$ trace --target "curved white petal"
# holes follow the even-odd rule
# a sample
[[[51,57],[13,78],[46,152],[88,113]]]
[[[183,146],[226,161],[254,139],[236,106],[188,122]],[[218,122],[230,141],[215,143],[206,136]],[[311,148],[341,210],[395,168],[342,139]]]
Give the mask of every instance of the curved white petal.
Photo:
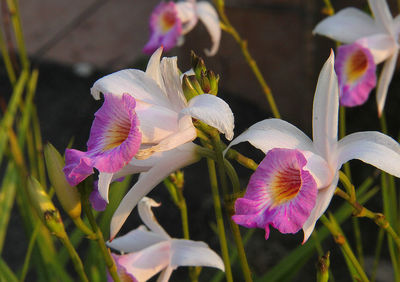
[[[392,56],[385,62],[378,81],[378,84],[376,92],[376,97],[378,109],[378,115],[381,116],[384,107],[389,85],[393,76],[398,56],[398,50],[396,50]]]
[[[400,30],[400,15],[398,15],[394,18],[393,25],[394,33],[397,34],[399,34]]]
[[[221,34],[221,30],[218,15],[215,9],[209,2],[205,1],[201,1],[197,3],[197,14],[200,19],[205,26],[211,36],[212,46],[210,50],[204,49],[206,56],[212,56],[216,54],[218,50],[220,42]]]
[[[232,140],[234,133],[233,131],[234,127],[234,117],[232,112],[229,106],[225,101],[218,97],[213,95],[207,94],[204,94],[193,97],[189,102],[189,106],[181,111],[181,114],[186,114],[191,116],[202,121],[207,124],[217,129],[222,133],[223,133],[228,140]]]
[[[326,36],[336,41],[339,41],[345,43],[352,43],[357,40],[363,37],[369,36],[373,34],[381,32],[381,30],[376,24],[374,20],[370,16],[363,12],[357,9],[353,8],[347,8],[340,11],[334,15],[327,18],[322,21],[317,25],[313,31],[314,35],[315,33]]]
[[[190,1],[184,1],[176,3],[176,7],[178,12],[178,17],[181,21],[182,25],[182,34],[184,35],[188,33],[189,31],[193,29],[196,24],[198,20],[196,13],[195,3]]]
[[[128,93],[136,99],[141,100],[147,103],[159,105],[164,107],[171,108],[171,104],[166,96],[158,85],[156,81],[151,78],[145,73],[139,70],[133,69],[125,69],[105,76],[95,82],[91,89],[91,93],[95,99],[100,99],[100,92],[104,93],[110,93],[121,96],[125,93]]]
[[[386,0],[368,0],[369,6],[373,14],[377,24],[381,26],[384,29],[390,34],[394,35],[393,30],[393,18],[391,14],[388,6]]]
[[[265,153],[274,148],[298,149],[304,151],[308,151],[316,153],[312,141],[300,130],[298,128],[287,122],[279,119],[266,119],[253,125],[237,137],[230,143],[225,152],[232,146],[242,142],[248,141],[255,147],[261,150]]]
[[[400,145],[395,140],[388,136],[379,132],[357,132],[349,135],[340,140],[338,146],[338,163],[337,168],[339,169],[342,164],[352,159],[358,159],[372,165],[397,177],[400,177]]]
[[[331,182],[334,176],[334,171],[332,171],[332,167],[327,163],[325,159],[318,155],[310,152],[308,151],[302,151],[307,160],[307,164],[304,168],[310,172],[316,182],[317,186],[318,189],[322,189],[327,187]]]
[[[178,239],[173,239],[171,247],[171,267],[186,266],[203,266],[214,267],[219,269],[223,271],[225,270],[224,264],[220,256],[211,249],[209,247],[206,243],[197,241]]]
[[[157,282],[168,282],[172,273],[173,270],[172,267],[169,266],[163,270],[157,279]]]
[[[161,62],[160,68],[168,98],[174,110],[178,112],[186,106],[187,102],[182,89],[180,77],[179,72],[177,65],[177,57],[168,58],[164,57]]]
[[[153,232],[159,235],[168,240],[170,237],[167,233],[161,226],[156,219],[151,209],[153,207],[158,207],[162,204],[156,202],[152,199],[147,197],[143,197],[139,202],[138,205],[138,209],[139,215],[144,224]]]
[[[116,234],[120,229],[132,210],[140,200],[142,198],[146,195],[161,181],[171,173],[182,167],[186,166],[195,162],[200,158],[196,152],[197,145],[193,143],[187,143],[173,150],[166,152],[165,156],[153,167],[149,171],[142,174],[138,181],[125,196],[112,217],[110,229],[111,238],[114,238]]]
[[[146,74],[154,80],[159,86],[163,91],[165,91],[165,87],[162,78],[160,70],[160,59],[163,51],[163,47],[161,46],[154,52],[150,58],[146,68]]]
[[[162,236],[153,232],[147,230],[147,228],[142,225],[137,228],[122,236],[116,238],[111,242],[107,242],[107,246],[114,249],[119,251],[125,253],[137,252],[148,247],[163,241],[166,239]]]
[[[170,241],[165,241],[151,246],[140,251],[124,255],[118,257],[118,263],[125,267],[126,271],[135,277],[139,281],[146,281],[165,268],[169,266],[170,258],[170,251],[171,245]]]
[[[317,198],[316,203],[309,217],[303,226],[304,237],[303,244],[308,240],[314,229],[316,222],[327,209],[336,189],[339,177],[337,172],[330,186],[326,188],[318,190]]]
[[[98,185],[98,190],[101,197],[108,203],[109,201],[108,197],[109,187],[111,182],[113,178],[113,173],[111,173],[99,172]]]
[[[398,47],[393,37],[387,34],[381,33],[377,34],[362,38],[356,41],[356,42],[364,47],[369,49],[373,56],[375,64],[379,64],[391,56],[396,51]]]
[[[325,63],[320,73],[318,80],[313,103],[313,138],[314,146],[323,157],[330,163],[331,163],[332,154],[334,154],[337,141],[338,123],[338,111],[339,107],[338,86],[337,77],[334,70],[334,55],[332,50],[331,55]]]

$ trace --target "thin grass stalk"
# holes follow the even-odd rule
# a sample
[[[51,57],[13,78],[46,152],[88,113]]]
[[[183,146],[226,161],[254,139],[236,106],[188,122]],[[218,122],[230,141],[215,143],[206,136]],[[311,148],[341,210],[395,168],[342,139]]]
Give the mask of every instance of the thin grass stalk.
[[[40,230],[41,224],[38,222],[34,228],[34,229],[31,235],[28,246],[25,256],[24,262],[19,280],[20,282],[25,281],[26,276],[28,272],[30,264],[32,254],[35,243]]]
[[[4,39],[3,30],[0,29],[0,47],[2,55],[8,78],[9,78],[11,85],[13,85],[14,86],[16,82],[16,76],[7,47]]]
[[[18,280],[16,276],[12,271],[4,260],[0,256],[0,281],[14,282],[18,282]]]
[[[375,282],[376,278],[377,269],[379,264],[380,257],[385,233],[383,229],[380,229],[378,233],[377,243],[376,244],[374,260],[371,272],[371,282]]]

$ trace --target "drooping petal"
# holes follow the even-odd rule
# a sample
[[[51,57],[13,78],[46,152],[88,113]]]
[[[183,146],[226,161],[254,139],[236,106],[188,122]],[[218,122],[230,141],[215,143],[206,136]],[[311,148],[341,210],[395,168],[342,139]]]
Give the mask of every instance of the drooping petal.
[[[163,241],[165,241],[165,237],[155,233],[147,230],[145,226],[142,225],[137,228],[122,236],[115,238],[112,242],[107,242],[107,246],[121,252],[126,253],[137,252],[148,247]]]
[[[146,281],[165,268],[169,265],[171,252],[170,253],[171,245],[171,241],[165,241],[153,245],[144,249],[140,251],[131,253],[124,255],[118,257],[117,263],[121,265],[125,268],[127,273],[131,274],[139,281]]]
[[[154,207],[158,207],[162,204],[156,202],[152,199],[147,197],[145,197],[139,201],[138,205],[138,209],[139,215],[144,224],[153,232],[160,235],[161,236],[167,240],[171,238],[170,237],[158,222],[155,217],[153,213],[151,208]]]
[[[174,268],[180,266],[203,266],[214,267],[219,269],[223,271],[225,270],[224,264],[220,256],[211,249],[209,247],[206,243],[197,241],[178,239],[173,239],[171,247],[171,261],[170,265]]]
[[[198,161],[200,157],[196,153],[196,145],[192,143],[188,143],[178,147],[173,150],[166,152],[165,157],[147,172],[143,173],[137,182],[124,197],[114,214],[112,219],[110,229],[111,238],[114,238],[116,234],[120,229],[132,210],[140,200],[142,198],[147,194],[163,179],[173,172],[180,168]]]
[[[330,186],[323,189],[319,189],[318,192],[315,205],[311,212],[311,213],[307,220],[303,226],[304,237],[303,244],[308,240],[314,229],[316,222],[327,209],[336,189],[339,177],[338,172],[334,177],[333,181],[332,181]]]
[[[369,6],[373,14],[377,24],[388,33],[392,35],[393,36],[395,35],[393,31],[393,18],[391,14],[388,6],[386,0],[368,0]]]
[[[352,43],[361,38],[374,34],[382,32],[381,28],[376,25],[374,20],[367,14],[357,9],[353,8],[347,8],[340,11],[334,15],[327,18],[322,21],[317,25],[313,31],[314,34],[318,34],[326,36],[336,41],[339,41],[347,44]]]
[[[98,191],[100,195],[106,202],[107,203],[109,202],[108,197],[109,187],[111,182],[113,178],[113,173],[109,173],[101,172],[99,174],[98,187]]]
[[[94,183],[94,187],[89,197],[89,200],[92,206],[92,208],[96,210],[97,211],[103,211],[106,209],[107,205],[107,201],[104,200],[100,194],[98,188],[98,181],[95,181]]]
[[[155,81],[162,90],[165,91],[165,87],[164,83],[162,79],[160,68],[160,61],[163,50],[163,47],[159,47],[152,55],[150,58],[146,68],[146,74]]]
[[[398,50],[396,50],[392,56],[385,62],[378,81],[378,85],[376,93],[377,104],[378,108],[378,115],[381,116],[384,107],[387,94],[390,82],[393,76],[398,56]]]
[[[198,20],[196,13],[196,4],[192,1],[182,1],[176,3],[177,10],[178,12],[178,16],[181,21],[182,25],[182,35],[186,34],[193,29],[196,24]]]
[[[335,70],[338,76],[340,105],[350,107],[361,105],[367,100],[370,93],[376,84],[376,67],[371,52],[367,49],[356,43],[348,45],[343,45],[338,48],[337,57],[335,63]]]
[[[216,96],[208,94],[204,94],[193,97],[189,102],[189,106],[181,111],[181,114],[186,114],[191,116],[202,121],[207,124],[217,129],[222,133],[226,135],[224,136],[230,141],[233,137],[234,121],[234,117],[232,112],[228,104],[220,98]]]
[[[269,224],[276,228],[282,233],[295,233],[299,231],[309,216],[315,204],[317,193],[317,185],[310,173],[303,169],[307,162],[305,157],[298,150],[282,149],[271,149],[266,156],[250,179],[244,198],[237,199],[235,203],[235,215],[231,218],[238,224],[252,228],[257,227],[264,228],[266,232],[265,237],[267,240],[269,236]]]
[[[313,139],[314,145],[320,154],[330,163],[334,153],[337,141],[338,123],[338,114],[339,104],[338,83],[334,68],[334,55],[332,50],[331,55],[325,63],[320,73],[318,80],[313,103]]]
[[[65,166],[63,170],[64,173],[68,182],[71,186],[75,186],[78,184],[94,172],[93,169],[93,162],[91,158],[86,155],[88,153],[73,149],[66,149],[65,156]]]
[[[395,140],[388,136],[379,132],[358,132],[349,135],[340,140],[338,146],[338,160],[337,169],[339,169],[342,164],[352,159],[358,159],[374,166],[384,171],[397,177],[400,177],[400,145]]]
[[[366,48],[372,53],[374,60],[375,64],[378,64],[386,60],[393,55],[393,53],[397,50],[398,46],[393,36],[387,35],[389,34],[380,33],[376,34],[366,37],[362,38],[355,42]]]
[[[209,2],[205,1],[201,1],[197,3],[197,14],[200,19],[205,26],[209,33],[211,37],[212,45],[211,49],[207,50],[206,48],[204,51],[207,56],[214,56],[217,52],[219,47],[221,35],[221,29],[218,14],[213,6]]]
[[[150,39],[143,49],[144,53],[151,54],[161,46],[163,46],[166,52],[174,47],[177,43],[177,41],[182,31],[182,27],[180,19],[178,17],[178,13],[175,2],[169,1],[171,2],[162,2],[156,6],[151,15],[150,20]]]
[[[169,266],[163,270],[157,279],[157,282],[168,282],[174,269],[171,267]]]
[[[171,108],[171,104],[166,96],[155,80],[142,71],[135,69],[125,69],[105,76],[95,82],[91,89],[91,93],[95,99],[100,99],[100,93],[111,93],[114,95],[122,96],[124,93],[128,93],[136,99],[147,103],[162,106],[167,108]]]

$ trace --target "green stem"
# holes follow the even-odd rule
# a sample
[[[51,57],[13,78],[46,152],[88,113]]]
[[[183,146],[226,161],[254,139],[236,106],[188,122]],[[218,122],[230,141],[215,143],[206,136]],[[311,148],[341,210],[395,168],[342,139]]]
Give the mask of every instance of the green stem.
[[[74,266],[77,273],[81,281],[89,281],[85,274],[84,269],[82,262],[73,246],[70,241],[67,235],[64,236],[59,238],[63,244],[66,248],[69,254]]]
[[[224,0],[214,0],[215,4],[217,8],[219,14],[222,21],[221,28],[225,31],[231,34],[240,47],[243,55],[246,61],[250,67],[257,79],[266,97],[269,104],[274,117],[276,118],[280,118],[280,115],[270,88],[266,82],[256,62],[251,55],[248,50],[247,41],[243,40],[235,28],[231,24],[225,12],[225,5]]]
[[[371,281],[373,282],[375,281],[376,273],[378,266],[383,243],[384,235],[384,230],[382,229],[380,229],[378,235],[378,237],[375,251],[375,255],[372,269],[371,274]]]
[[[245,167],[250,169],[254,171],[257,169],[258,165],[255,161],[247,157],[246,157],[237,151],[233,149],[230,148],[226,154],[226,158],[235,160],[240,164]]]
[[[16,82],[16,75],[13,67],[12,64],[10,56],[4,39],[3,32],[4,31],[0,30],[0,47],[3,59],[7,73],[9,79],[11,84],[14,86]]]
[[[228,282],[232,282],[233,280],[230,261],[227,243],[226,238],[224,225],[222,212],[221,203],[219,195],[217,177],[216,173],[215,164],[213,160],[207,158],[207,162],[209,171],[210,182],[214,204],[218,233],[223,261],[224,261],[226,278]]]
[[[98,245],[109,272],[114,281],[120,281],[120,279],[117,272],[117,268],[115,262],[105,244],[105,242],[101,231],[97,224],[94,216],[91,209],[88,198],[90,193],[90,186],[85,184],[80,187],[82,205],[90,224],[92,227],[93,231],[96,235]]]
[[[33,249],[33,246],[34,248],[37,237],[37,236],[41,227],[41,223],[39,221],[34,228],[34,231],[33,231],[29,242],[27,251],[25,257],[24,262],[19,281],[21,281],[21,282],[25,280],[27,273],[29,269],[29,265]]]
[[[92,240],[96,240],[97,236],[82,220],[80,217],[77,217],[72,219],[75,225],[86,235],[87,235],[88,238]]]

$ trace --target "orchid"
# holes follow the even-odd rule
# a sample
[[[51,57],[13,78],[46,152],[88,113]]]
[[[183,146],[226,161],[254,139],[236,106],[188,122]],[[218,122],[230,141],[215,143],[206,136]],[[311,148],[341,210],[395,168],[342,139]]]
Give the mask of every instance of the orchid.
[[[169,2],[161,2],[153,11],[150,18],[150,39],[143,49],[145,53],[151,54],[162,45],[166,52],[175,46],[183,43],[183,36],[192,30],[200,19],[207,29],[211,37],[212,42],[212,46],[210,50],[205,50],[206,55],[211,56],[215,55],[218,50],[221,34],[221,30],[218,15],[215,9],[209,2],[205,1],[196,2],[195,0],[188,0],[175,3],[171,1]]]
[[[171,275],[173,270],[180,266],[205,266],[214,267],[224,271],[224,265],[220,257],[203,242],[188,240],[171,238],[163,228],[158,223],[151,209],[160,205],[150,198],[144,197],[138,204],[139,215],[142,220],[149,230],[143,225],[132,231],[107,243],[108,246],[123,253],[122,255],[113,255],[117,265],[119,275],[123,278],[127,278],[127,281],[146,281],[159,272],[162,271],[157,281],[168,281]]]
[[[316,89],[313,106],[313,142],[296,127],[289,123],[279,119],[267,119],[253,125],[246,131],[233,140],[228,148],[241,142],[247,141],[267,155],[250,179],[245,196],[236,201],[233,219],[236,223],[252,228],[257,227],[265,229],[268,238],[270,224],[283,233],[295,233],[302,228],[304,232],[304,243],[310,236],[318,219],[326,210],[335,191],[338,181],[338,172],[342,165],[352,159],[358,159],[374,166],[395,176],[400,178],[400,145],[390,137],[378,132],[360,132],[351,134],[338,141],[338,110],[339,104],[337,79],[334,69],[334,56],[333,51],[320,73]]]
[[[358,9],[352,8],[347,8],[340,11],[336,14],[325,19],[316,26],[313,32],[319,34],[326,36],[332,39],[346,44],[355,42],[364,47],[369,49],[373,56],[375,64],[385,62],[379,78],[376,97],[379,117],[382,114],[388,90],[389,84],[392,78],[397,60],[399,47],[398,42],[398,35],[400,31],[400,19],[398,15],[394,20],[385,0],[369,0],[369,5],[374,17],[373,18]]]
[[[131,160],[124,166],[117,171],[112,172],[99,170],[99,178],[98,189],[102,198],[108,201],[108,191],[110,182],[125,175],[143,172],[138,181],[126,195],[114,215],[111,225],[111,235],[115,236],[130,212],[141,198],[151,191],[158,183],[172,172],[182,167],[198,161],[200,157],[196,151],[198,146],[190,142],[197,137],[196,130],[192,122],[192,117],[202,121],[224,133],[226,138],[231,140],[233,136],[234,120],[232,112],[227,104],[221,99],[216,96],[208,94],[199,95],[187,101],[183,92],[176,58],[163,58],[160,63],[162,48],[159,48],[151,57],[145,72],[134,69],[128,69],[119,71],[104,77],[94,83],[91,92],[95,99],[99,99],[102,92],[104,96],[129,97],[135,100],[135,113],[138,120],[138,128],[141,135],[140,148]],[[124,128],[116,129],[116,132],[124,132]]]

